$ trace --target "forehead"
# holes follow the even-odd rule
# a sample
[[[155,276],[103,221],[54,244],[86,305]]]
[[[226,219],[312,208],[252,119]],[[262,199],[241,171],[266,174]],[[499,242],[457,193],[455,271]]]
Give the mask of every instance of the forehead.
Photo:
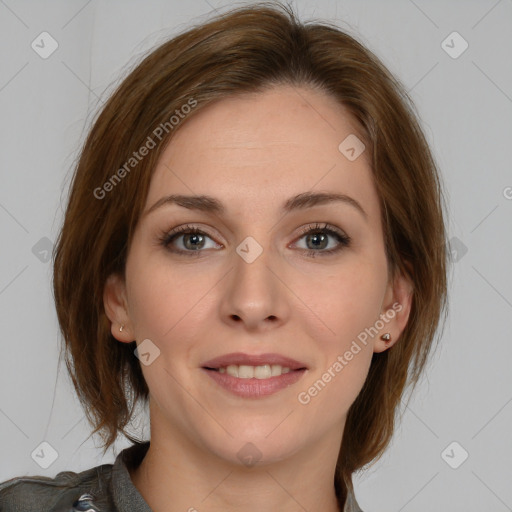
[[[145,209],[165,194],[206,194],[215,196],[227,203],[237,207],[237,212],[249,200],[260,208],[279,207],[290,196],[308,191],[336,192],[356,196],[371,216],[378,215],[378,199],[365,153],[351,162],[338,148],[346,138],[360,133],[345,108],[327,94],[309,89],[286,86],[279,86],[267,91],[226,98],[209,105],[182,125],[160,157],[152,179]]]

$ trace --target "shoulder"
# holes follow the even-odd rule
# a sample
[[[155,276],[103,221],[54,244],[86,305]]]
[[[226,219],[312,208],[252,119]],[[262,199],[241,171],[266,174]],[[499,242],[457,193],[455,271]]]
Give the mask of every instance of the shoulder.
[[[59,472],[56,477],[52,478],[41,476],[20,476],[0,483],[0,512],[65,512],[93,510],[115,510],[111,503],[110,484],[112,473],[112,464],[103,464],[78,473],[70,471]]]
[[[39,476],[20,476],[0,483],[0,512],[132,512],[136,511],[145,512],[152,512],[130,480],[129,467],[136,467],[140,462],[149,448],[149,441],[141,443],[137,443],[119,453],[116,458],[114,464],[103,464],[78,473],[70,471],[59,472],[54,478]]]

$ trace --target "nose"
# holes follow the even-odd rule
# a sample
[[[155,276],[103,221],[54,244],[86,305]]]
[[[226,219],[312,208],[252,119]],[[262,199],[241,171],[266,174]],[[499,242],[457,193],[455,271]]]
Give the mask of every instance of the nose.
[[[279,264],[277,256],[267,249],[259,248],[250,240],[239,245],[233,257],[233,267],[226,278],[224,291],[221,304],[221,310],[222,320],[231,326],[250,331],[263,331],[275,328],[283,324],[288,320],[290,311],[289,298],[289,292],[285,284],[285,278],[283,269]]]

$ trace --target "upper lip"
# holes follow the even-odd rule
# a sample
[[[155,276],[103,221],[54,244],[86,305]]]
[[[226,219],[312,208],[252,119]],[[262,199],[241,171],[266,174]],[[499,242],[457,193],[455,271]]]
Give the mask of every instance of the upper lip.
[[[307,369],[305,364],[288,357],[279,354],[271,353],[252,355],[238,352],[240,353],[232,353],[223,355],[210,360],[202,364],[202,368],[210,368],[217,369],[222,367],[226,367],[230,365],[237,365],[260,366],[267,364],[280,366],[290,368],[290,370]]]

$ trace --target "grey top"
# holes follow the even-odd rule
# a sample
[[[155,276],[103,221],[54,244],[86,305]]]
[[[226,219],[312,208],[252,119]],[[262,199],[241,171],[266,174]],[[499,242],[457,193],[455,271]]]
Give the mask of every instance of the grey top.
[[[131,480],[129,470],[138,466],[148,450],[150,441],[133,445],[119,453],[113,464],[104,464],[76,473],[71,471],[59,472],[55,478],[40,476],[25,476],[13,478],[0,484],[0,512],[152,512],[150,508]],[[343,512],[362,512],[357,503],[353,494],[349,494]]]

